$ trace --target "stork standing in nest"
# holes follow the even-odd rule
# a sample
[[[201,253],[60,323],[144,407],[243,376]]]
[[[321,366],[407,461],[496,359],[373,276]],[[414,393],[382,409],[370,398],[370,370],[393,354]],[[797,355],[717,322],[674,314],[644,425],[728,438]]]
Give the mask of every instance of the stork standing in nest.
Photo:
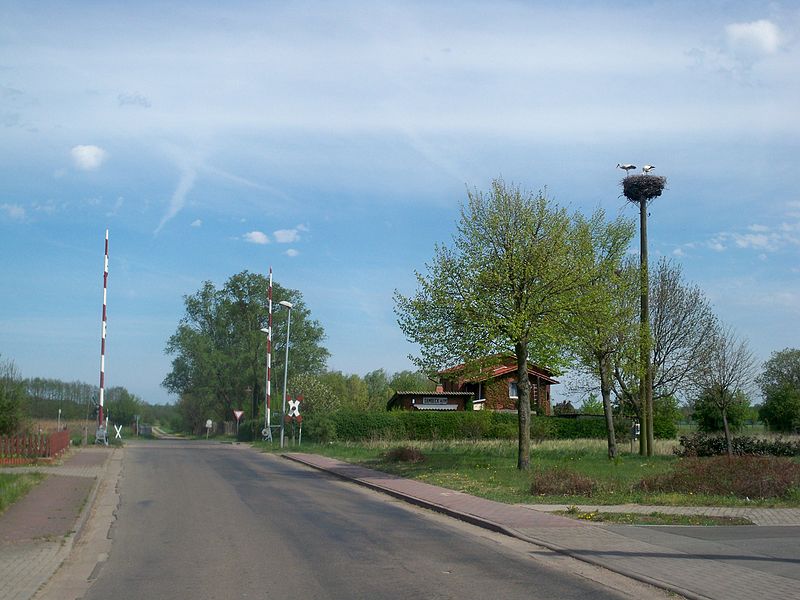
[[[619,163],[615,166],[626,171],[626,178],[628,175],[630,170],[636,169],[636,165],[624,163],[622,164]]]
[[[642,169],[642,173],[645,174],[650,174],[648,173],[656,167],[652,165],[651,165],[644,165]]]

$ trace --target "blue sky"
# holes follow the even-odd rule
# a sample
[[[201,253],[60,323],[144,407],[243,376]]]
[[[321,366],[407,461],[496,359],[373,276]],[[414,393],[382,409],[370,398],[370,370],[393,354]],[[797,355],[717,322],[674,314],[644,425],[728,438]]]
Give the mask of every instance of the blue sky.
[[[171,399],[159,385],[171,366],[163,346],[183,313],[182,299],[208,279],[218,284],[243,269],[265,273],[271,265],[279,283],[299,290],[328,335],[329,367],[353,373],[410,368],[408,345],[394,321],[392,292],[413,292],[415,268],[422,271],[436,244],[450,239],[467,187],[485,189],[497,175],[535,191],[545,187],[558,202],[576,210],[636,214],[620,197],[618,162],[651,163],[669,180],[668,190],[650,209],[651,254],[680,260],[687,278],[703,287],[720,317],[747,338],[761,361],[778,349],[800,346],[800,195],[795,180],[800,147],[800,6],[795,2],[563,2],[396,2],[64,3],[3,1],[0,37],[0,354],[15,361],[23,375],[98,381],[104,229],[111,229],[106,385],[122,385],[151,403]]]

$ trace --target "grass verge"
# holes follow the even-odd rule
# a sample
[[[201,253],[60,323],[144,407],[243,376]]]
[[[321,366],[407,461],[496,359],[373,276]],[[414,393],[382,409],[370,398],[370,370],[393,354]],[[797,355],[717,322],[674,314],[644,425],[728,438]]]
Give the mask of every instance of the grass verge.
[[[319,454],[408,478],[506,503],[585,504],[590,497],[592,504],[605,505],[632,503],[644,505],[800,507],[800,497],[760,499],[738,497],[732,494],[704,493],[643,488],[639,484],[642,480],[667,475],[678,465],[679,459],[671,453],[675,443],[660,442],[655,457],[642,457],[634,453],[624,452],[614,461],[608,460],[603,440],[580,440],[546,441],[534,444],[531,451],[531,473],[520,472],[516,467],[517,449],[515,442],[505,440],[402,442],[396,440],[355,443],[305,444],[301,447],[286,447],[283,452],[299,451]],[[534,484],[553,478],[553,472],[569,472],[592,480],[594,484],[588,493],[571,493],[562,490],[551,493],[533,493]],[[399,447],[410,447],[422,454],[423,460],[397,461],[389,451]],[[280,452],[277,444],[257,443],[265,451]]]
[[[585,512],[569,509],[565,511],[559,511],[554,513],[580,520],[630,525],[673,526],[723,526],[754,525],[747,519],[739,517],[731,517],[696,515],[684,515],[653,512],[645,514],[639,513],[617,513],[597,511]]]
[[[0,513],[4,512],[8,507],[23,497],[36,485],[44,479],[45,475],[40,473],[0,473]]]

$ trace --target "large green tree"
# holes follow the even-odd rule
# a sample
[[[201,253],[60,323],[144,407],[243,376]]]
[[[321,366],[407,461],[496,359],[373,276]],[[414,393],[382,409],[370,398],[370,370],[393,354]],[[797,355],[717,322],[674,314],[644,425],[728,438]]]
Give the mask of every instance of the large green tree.
[[[767,424],[771,430],[786,432],[792,431],[800,426],[800,349],[788,348],[774,352],[764,364],[762,374],[757,378],[764,398],[764,403],[760,411],[760,416]]]
[[[185,419],[197,429],[197,423],[209,418],[216,420],[231,420],[233,409],[244,409],[248,419],[256,419],[265,395],[266,365],[266,335],[260,330],[267,325],[268,307],[268,280],[262,275],[244,271],[230,277],[220,289],[208,280],[196,293],[184,297],[185,314],[166,346],[166,352],[174,356],[171,371],[164,380],[163,387],[180,396],[180,406]],[[289,375],[323,372],[329,353],[322,345],[324,334],[322,326],[312,318],[300,292],[273,282],[273,313],[272,408],[280,406],[286,339],[287,309],[277,307],[277,302],[285,300],[292,303],[289,350]]]
[[[596,271],[603,274],[585,291],[592,298],[584,310],[575,314],[570,328],[574,336],[573,349],[581,370],[596,380],[599,385],[606,424],[608,457],[613,460],[617,455],[616,439],[613,416],[612,393],[614,385],[614,360],[638,335],[636,306],[630,300],[637,289],[630,274],[636,270],[630,261],[624,264],[622,255],[633,236],[635,226],[629,221],[619,220],[606,229],[606,235],[595,240],[592,250],[592,258]]]
[[[414,359],[423,370],[431,372],[462,362],[473,364],[488,356],[513,351],[517,364],[518,392],[518,469],[528,470],[530,466],[530,382],[527,370],[529,359],[556,369],[566,363],[570,320],[591,301],[587,291],[600,276],[591,259],[596,239],[604,237],[607,224],[598,216],[588,219],[559,207],[543,193],[533,194],[497,178],[488,193],[472,191],[462,209],[452,247],[437,246],[426,275],[417,273],[418,290],[410,298],[396,292],[395,299],[399,325],[409,340],[420,345],[420,356]]]

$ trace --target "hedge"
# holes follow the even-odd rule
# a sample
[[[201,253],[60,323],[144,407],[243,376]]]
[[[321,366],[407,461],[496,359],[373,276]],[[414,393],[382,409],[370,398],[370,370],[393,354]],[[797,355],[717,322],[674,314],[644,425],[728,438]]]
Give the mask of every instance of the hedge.
[[[745,436],[737,436],[731,438],[732,451],[734,455],[793,457],[800,456],[800,441],[786,440],[781,438],[771,439],[764,439]],[[728,450],[727,442],[724,436],[710,436],[703,433],[694,434],[680,437],[680,448],[675,448],[675,454],[685,457],[705,457],[726,455]]]
[[[342,410],[324,415],[309,415],[304,422],[304,437],[318,441],[360,441],[374,439],[446,440],[455,439],[516,439],[518,434],[517,414],[486,411],[442,412],[422,411],[362,412]],[[605,420],[601,418],[576,418],[531,416],[531,437],[535,439],[549,439],[606,438]]]

